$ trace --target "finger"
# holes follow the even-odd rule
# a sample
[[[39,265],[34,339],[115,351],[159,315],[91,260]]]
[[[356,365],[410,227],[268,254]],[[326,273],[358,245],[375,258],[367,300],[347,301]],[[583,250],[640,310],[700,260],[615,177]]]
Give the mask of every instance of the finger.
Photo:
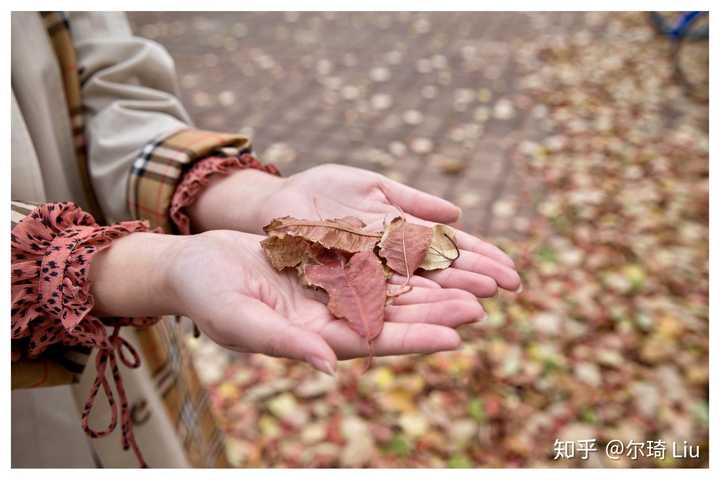
[[[458,248],[474,252],[491,258],[509,267],[514,269],[515,265],[511,257],[498,247],[488,242],[484,241],[457,228],[453,228],[455,235],[455,241]],[[435,224],[417,216],[411,215],[406,215],[408,222],[416,223],[431,227]]]
[[[421,191],[392,180],[383,177],[381,185],[383,192],[389,201],[403,211],[428,221],[443,223],[449,223],[457,221],[461,212],[460,208],[448,201],[436,196]]]
[[[414,287],[418,287],[438,289],[443,288],[435,282],[431,280],[417,275],[413,275],[407,284]],[[406,277],[402,275],[394,274],[389,279],[388,283],[392,285],[406,285]]]
[[[423,304],[439,302],[451,300],[462,300],[468,302],[478,303],[476,297],[470,293],[464,290],[449,288],[433,288],[413,287],[410,291],[394,297],[393,306]]]
[[[485,275],[492,278],[501,287],[507,290],[516,291],[521,287],[521,279],[517,272],[513,269],[487,256],[466,250],[460,250],[460,256],[453,262],[453,267],[462,270]]]
[[[442,270],[427,272],[421,274],[447,288],[456,288],[466,290],[479,297],[485,298],[494,296],[497,292],[497,284],[493,278],[480,274],[458,269],[452,267]]]
[[[455,230],[456,234],[455,238],[457,245],[460,249],[471,251],[491,258],[509,267],[514,269],[515,265],[512,259],[503,251],[498,247],[460,230]]]
[[[381,356],[420,353],[432,353],[457,349],[461,343],[461,339],[455,330],[444,326],[418,323],[402,323],[386,322],[381,333],[373,342],[373,353],[377,356]],[[346,359],[368,356],[368,348],[367,341],[349,328],[345,322],[334,321],[327,324],[322,332],[322,336],[335,351],[339,359]]]
[[[389,306],[385,308],[386,317],[386,321],[401,323],[420,323],[442,325],[455,328],[461,325],[479,320],[485,318],[485,313],[481,305],[475,299],[471,302],[464,300],[450,300],[441,302],[398,306]]]
[[[336,361],[335,352],[320,335],[294,325],[265,304],[253,298],[240,296],[231,313],[224,321],[228,322],[222,329],[222,339],[213,338],[220,344],[229,348],[240,347],[235,349],[265,354],[276,357],[282,357],[306,361],[319,370],[334,376]],[[227,324],[234,325],[243,325],[242,331],[238,328],[228,328]],[[243,321],[238,321],[239,316]]]

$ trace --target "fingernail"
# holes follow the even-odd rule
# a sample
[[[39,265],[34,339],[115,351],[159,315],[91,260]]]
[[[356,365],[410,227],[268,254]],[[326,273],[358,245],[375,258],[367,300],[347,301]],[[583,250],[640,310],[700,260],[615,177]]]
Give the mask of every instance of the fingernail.
[[[320,371],[334,377],[335,375],[335,369],[333,364],[327,360],[323,358],[315,356],[308,357],[308,362]]]
[[[522,284],[515,290],[516,295],[517,294],[519,294],[523,292],[524,288]]]

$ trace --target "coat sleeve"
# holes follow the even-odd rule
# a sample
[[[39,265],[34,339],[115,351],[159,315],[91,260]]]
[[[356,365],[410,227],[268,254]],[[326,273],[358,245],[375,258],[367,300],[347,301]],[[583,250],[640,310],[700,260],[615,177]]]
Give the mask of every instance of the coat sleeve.
[[[76,382],[86,363],[91,349],[95,347],[104,348],[108,346],[106,326],[134,325],[143,326],[154,323],[157,319],[135,318],[107,318],[102,320],[92,315],[94,299],[90,291],[89,266],[94,255],[111,245],[114,240],[135,232],[149,230],[147,223],[140,221],[127,221],[108,226],[99,226],[91,215],[70,202],[37,204],[17,201],[11,201],[11,314],[12,388],[21,388],[56,385]]]
[[[109,222],[127,219],[147,219],[153,227],[162,227],[166,232],[171,230],[169,210],[174,191],[183,174],[192,163],[223,147],[231,147],[242,153],[250,153],[250,140],[241,135],[193,129],[189,117],[178,96],[178,87],[173,60],[162,46],[155,42],[133,35],[123,13],[71,12],[67,16],[76,52],[85,117],[89,173],[101,207]]]
[[[63,352],[32,359],[27,358],[23,353],[25,346],[13,339],[12,343],[11,388],[30,388],[42,386],[53,386],[65,384],[76,383],[85,366],[90,352],[85,347],[68,349]],[[39,204],[26,202],[11,201],[11,231],[36,209]],[[20,286],[17,269],[11,276],[13,283],[19,286],[12,289],[12,294],[16,297],[23,293],[23,289],[30,286]],[[16,315],[16,309],[11,312]],[[16,299],[13,303],[18,303]]]

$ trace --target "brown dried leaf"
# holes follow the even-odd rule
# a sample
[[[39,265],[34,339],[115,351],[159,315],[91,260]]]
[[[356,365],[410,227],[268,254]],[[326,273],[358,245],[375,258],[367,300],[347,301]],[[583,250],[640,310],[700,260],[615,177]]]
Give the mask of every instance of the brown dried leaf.
[[[394,274],[393,270],[385,264],[383,264],[383,268],[386,281],[387,280],[389,280]]]
[[[444,269],[450,267],[454,261],[458,258],[460,253],[454,240],[455,234],[454,230],[446,225],[438,224],[433,227],[432,232],[432,239],[426,254],[419,267],[425,270],[431,270]]]
[[[350,253],[354,253],[373,250],[381,236],[381,232],[370,232],[363,230],[365,225],[362,221],[354,217],[346,217],[335,219],[317,221],[297,219],[290,217],[284,217],[274,220],[263,228],[269,236],[283,238],[287,236],[299,237],[313,243],[317,243],[328,249],[335,249]]]
[[[344,217],[340,217],[327,220],[327,221],[332,222],[340,223],[360,229],[363,229],[366,225],[362,220],[356,217],[350,216],[346,216]]]
[[[335,317],[347,319],[351,329],[367,340],[368,344],[380,334],[383,324],[386,293],[386,286],[382,264],[372,251],[357,253],[353,255],[348,263],[340,262],[330,262],[325,264],[305,265],[304,270],[305,277],[311,285],[318,286],[324,289],[329,295],[328,309]]]
[[[312,244],[304,239],[300,237],[287,236],[283,237],[275,237],[271,236],[261,241],[261,245],[267,257],[274,268],[278,270],[299,265],[307,256]]]
[[[339,252],[325,249],[321,245],[307,241],[301,237],[288,236],[281,237],[268,237],[260,243],[266,255],[275,269],[280,270],[290,267],[297,267],[306,262],[315,263],[323,263],[342,254]]]
[[[413,274],[425,257],[433,236],[433,232],[431,228],[416,224],[408,223],[403,217],[396,217],[386,228],[380,243],[379,255],[386,259],[386,263],[392,270],[409,278]]]

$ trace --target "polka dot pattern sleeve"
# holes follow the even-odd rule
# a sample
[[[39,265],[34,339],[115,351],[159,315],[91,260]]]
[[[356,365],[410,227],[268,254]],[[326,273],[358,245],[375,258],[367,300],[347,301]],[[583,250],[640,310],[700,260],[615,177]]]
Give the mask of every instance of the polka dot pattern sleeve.
[[[120,398],[120,411],[124,448],[133,448],[142,466],[143,461],[133,436],[125,394],[117,363],[117,358],[130,368],[138,367],[141,361],[133,348],[118,335],[120,327],[126,325],[147,326],[156,322],[158,318],[123,318],[115,317],[99,318],[93,315],[94,299],[90,291],[89,266],[94,255],[111,245],[114,240],[136,232],[149,231],[148,223],[141,221],[129,221],[107,226],[99,226],[91,216],[73,203],[44,203],[26,215],[11,229],[11,320],[12,360],[35,359],[52,347],[64,347],[83,346],[97,349],[96,365],[97,376],[82,415],[83,428],[92,437],[105,436],[115,429],[118,418],[118,409],[105,373],[108,366]],[[96,431],[88,425],[88,417],[100,387],[107,394],[112,412],[112,422],[103,431]]]

